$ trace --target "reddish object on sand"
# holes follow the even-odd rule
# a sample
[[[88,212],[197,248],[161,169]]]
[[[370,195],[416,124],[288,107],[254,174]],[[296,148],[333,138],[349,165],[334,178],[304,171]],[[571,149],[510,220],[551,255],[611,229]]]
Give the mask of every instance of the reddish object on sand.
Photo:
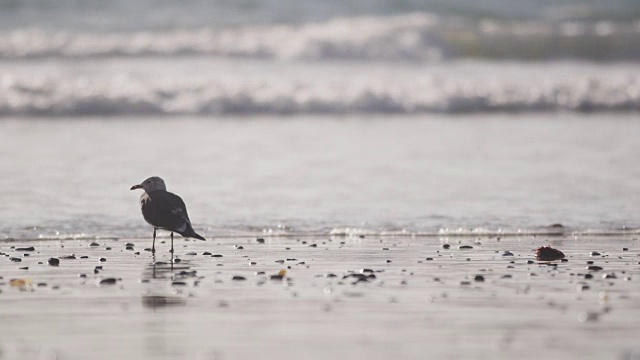
[[[566,255],[560,251],[549,246],[542,246],[535,250],[536,254],[536,259],[542,261],[551,261],[563,259]]]

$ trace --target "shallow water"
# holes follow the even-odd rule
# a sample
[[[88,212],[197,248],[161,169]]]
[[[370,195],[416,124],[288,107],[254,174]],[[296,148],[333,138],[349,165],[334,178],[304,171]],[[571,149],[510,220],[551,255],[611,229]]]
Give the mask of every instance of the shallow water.
[[[636,237],[489,237],[468,238],[324,237],[300,238],[266,237],[263,245],[254,238],[218,238],[205,242],[176,240],[176,258],[182,262],[171,264],[168,243],[159,243],[155,260],[144,248],[150,245],[149,239],[99,240],[96,247],[80,240],[0,242],[0,275],[0,322],[0,349],[3,359],[84,359],[89,353],[93,359],[171,359],[298,358],[407,359],[438,358],[513,359],[561,358],[565,359],[638,358],[637,328],[640,267],[640,244]],[[551,265],[534,262],[532,248],[549,244],[564,251],[569,261]],[[357,283],[354,277],[343,277],[364,268],[372,269],[377,278]],[[47,265],[47,258],[75,254],[76,260],[61,259],[58,267]],[[271,280],[267,277],[283,269],[288,270],[284,280]],[[585,270],[587,260],[605,268],[599,272]],[[98,285],[100,279],[116,278],[116,285]],[[11,286],[10,279],[25,279],[26,286]],[[35,251],[19,251],[15,248],[34,246]],[[603,273],[616,274],[616,278],[603,279]],[[23,259],[20,263],[9,261],[9,256]],[[460,250],[459,245],[471,245],[474,249]],[[127,242],[133,243],[133,250],[124,250]],[[598,250],[601,256],[589,256],[589,252]],[[203,252],[224,255],[213,258]],[[475,281],[476,275],[484,276],[484,281]],[[231,280],[235,276],[242,276],[247,280]],[[97,264],[104,268],[94,275]],[[514,256],[503,256],[508,249]],[[585,279],[587,272],[595,277]]]
[[[639,227],[640,169],[633,162],[640,157],[640,125],[633,116],[549,114],[541,115],[442,116],[394,117],[210,119],[206,118],[150,119],[100,119],[76,121],[21,120],[0,122],[0,199],[0,234],[6,238],[70,237],[85,236],[148,237],[152,233],[141,217],[138,202],[139,193],[128,188],[155,174],[165,178],[169,190],[183,196],[195,228],[206,237],[223,234],[290,233],[345,232],[346,228],[372,232],[437,232],[442,229],[483,229],[487,231],[544,231],[541,227],[560,222],[568,231],[610,230]]]

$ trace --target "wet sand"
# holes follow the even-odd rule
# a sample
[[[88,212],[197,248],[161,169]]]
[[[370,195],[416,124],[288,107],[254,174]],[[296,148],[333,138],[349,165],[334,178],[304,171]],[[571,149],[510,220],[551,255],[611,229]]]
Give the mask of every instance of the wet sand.
[[[636,236],[414,237],[316,237],[268,238],[216,238],[206,242],[187,241],[176,237],[176,260],[172,265],[168,243],[158,243],[155,259],[148,250],[150,239],[96,240],[93,247],[90,240],[2,241],[0,247],[0,353],[0,359],[428,359],[587,359],[640,359],[640,285],[640,243]],[[568,261],[547,263],[535,261],[532,249],[548,244],[565,252]],[[59,258],[59,266],[48,265],[49,258]],[[588,265],[601,266],[602,271],[586,270]],[[473,249],[459,249],[466,244]],[[287,272],[281,280],[276,275]]]

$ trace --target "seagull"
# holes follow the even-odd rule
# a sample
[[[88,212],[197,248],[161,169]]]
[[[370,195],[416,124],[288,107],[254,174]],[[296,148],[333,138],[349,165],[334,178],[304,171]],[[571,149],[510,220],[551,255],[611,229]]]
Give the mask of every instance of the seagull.
[[[166,186],[162,178],[155,176],[147,179],[140,184],[132,186],[130,190],[143,189],[144,191],[140,198],[141,209],[144,218],[146,222],[154,227],[153,238],[152,253],[155,253],[155,248],[156,230],[161,229],[166,230],[171,232],[171,252],[173,255],[173,233],[175,232],[186,238],[193,238],[205,241],[206,239],[194,231],[187,213],[186,205],[180,197],[170,192],[166,191]]]

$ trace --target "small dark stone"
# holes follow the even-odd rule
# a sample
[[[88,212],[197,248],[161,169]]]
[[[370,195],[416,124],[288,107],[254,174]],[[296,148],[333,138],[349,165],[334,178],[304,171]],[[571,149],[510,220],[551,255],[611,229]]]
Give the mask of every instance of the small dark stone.
[[[138,252],[135,252],[134,255],[140,255],[140,254],[139,250]]]
[[[506,257],[510,256],[514,256],[514,254],[509,251],[506,251],[501,255]]]
[[[584,277],[586,279],[592,279],[593,277],[593,275],[591,274],[585,274]]]
[[[386,260],[386,263],[390,263],[393,261],[390,260]]]
[[[448,244],[443,244],[442,247],[444,249],[449,249],[450,247],[450,245]]]
[[[202,255],[212,255],[212,253],[210,252],[203,252]]]
[[[569,260],[565,258],[561,259],[561,262],[568,262]]]
[[[592,261],[586,261],[586,264],[590,265],[595,263]]]
[[[215,255],[211,255],[211,257],[218,258],[220,258],[224,256],[221,254],[213,254]]]
[[[78,275],[80,276],[78,277],[82,278],[86,278],[88,276],[86,274],[82,273]]]
[[[469,245],[463,245],[459,246],[459,249],[462,250],[469,249],[473,249],[473,247]]]
[[[622,251],[628,251],[629,249],[625,247],[624,248],[623,246]]]
[[[244,247],[240,245],[236,245],[235,248],[239,250],[245,249],[244,248]]]
[[[565,254],[560,251],[549,246],[542,246],[535,250],[536,255],[536,259],[540,261],[551,261],[560,260],[565,257]]]
[[[428,261],[433,261],[433,258],[429,258],[431,257],[425,259]]]
[[[93,242],[88,246],[95,247],[100,246],[98,243],[94,242]]]
[[[48,260],[48,264],[52,266],[59,266],[60,260],[56,258],[49,258]]]
[[[9,259],[13,262],[20,262],[23,260],[20,258],[12,257]]]
[[[85,259],[89,258],[89,256],[81,256],[80,259]]]
[[[134,244],[129,242],[124,245],[127,247],[133,247],[136,245]]]
[[[60,259],[67,260],[72,260],[76,259],[75,255],[69,255],[67,256],[61,256]]]
[[[469,281],[461,281],[460,284],[462,286],[467,286],[471,284]]]
[[[256,243],[263,244],[265,243],[265,240],[262,238],[258,238],[256,241],[258,242]]]
[[[198,254],[195,252],[188,252],[190,253],[186,253],[185,255],[190,256],[195,256]]]
[[[111,250],[113,249],[110,247],[107,247],[104,249],[108,251]]]
[[[182,281],[173,281],[171,284],[171,286],[186,286],[187,284],[186,282]]]
[[[35,251],[35,248],[33,247],[24,247],[22,248],[17,248],[14,250],[19,251]]]
[[[174,259],[173,262],[176,263],[180,263],[183,261],[181,259],[177,258],[178,259]]]
[[[586,269],[592,271],[599,271],[603,270],[603,268],[599,266],[591,265],[592,266],[587,266]]]
[[[485,280],[483,276],[481,275],[477,275],[474,277],[474,281],[479,282],[484,282]]]
[[[338,276],[332,273],[328,273],[323,276],[326,278],[334,278]]]
[[[591,253],[590,251],[590,256],[598,256],[602,255],[600,253],[596,251],[592,251]]]
[[[101,262],[105,262],[108,260],[105,258],[100,258],[99,261]]]
[[[236,276],[238,275],[232,277],[233,282],[234,281],[242,281],[246,280],[246,278],[242,276]]]
[[[527,264],[534,264],[535,262],[531,260],[527,260]]]
[[[311,247],[316,248],[317,246],[317,244],[312,244],[308,246]]]
[[[270,280],[281,280],[285,277],[284,276],[279,274],[274,274],[276,275],[272,275],[268,278],[270,278]]]
[[[606,274],[603,274],[602,278],[605,279],[617,279],[617,275],[616,277],[615,273],[610,273]]]
[[[102,266],[98,265],[100,266],[95,266],[94,270],[103,270],[103,266]]]
[[[125,250],[134,250],[134,247],[132,246],[127,246],[126,245]]]
[[[19,267],[19,270],[27,270],[30,268],[26,267]]]
[[[99,285],[112,285],[117,283],[117,279],[115,278],[106,278],[101,280],[100,279]]]

